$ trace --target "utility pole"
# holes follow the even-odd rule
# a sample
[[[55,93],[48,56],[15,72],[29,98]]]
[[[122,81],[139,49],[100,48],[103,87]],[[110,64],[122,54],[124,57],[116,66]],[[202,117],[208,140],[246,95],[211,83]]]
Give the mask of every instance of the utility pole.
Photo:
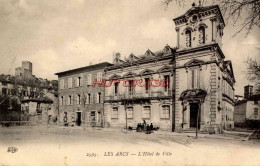
[[[175,92],[174,94],[176,87],[176,83],[175,85],[176,80],[175,67],[176,62],[175,64],[175,59],[176,53],[174,57],[173,55],[173,59],[172,74],[172,79],[173,77],[172,84],[172,95],[171,93],[172,97],[172,132],[176,131],[175,130]]]
[[[127,105],[126,107],[127,104],[125,100],[124,105],[125,109],[126,121],[126,134],[127,132]]]
[[[198,133],[199,123],[200,109],[200,103],[199,101],[198,108],[197,117],[196,130],[196,140],[198,137]]]

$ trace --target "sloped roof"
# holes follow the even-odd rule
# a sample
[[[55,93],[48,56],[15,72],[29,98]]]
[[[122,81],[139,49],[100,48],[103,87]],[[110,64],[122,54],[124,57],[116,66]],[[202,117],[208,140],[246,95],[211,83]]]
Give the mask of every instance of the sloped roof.
[[[49,99],[51,98],[45,97],[42,97],[38,98],[32,98],[21,100],[22,103],[29,102],[33,102],[48,103],[53,103],[53,100]]]
[[[131,61],[129,60],[128,60],[125,62],[117,64],[115,64],[111,66],[107,66],[107,69],[114,68],[114,67],[117,68],[122,65],[122,66],[127,65],[133,63],[142,63],[147,61],[145,60],[154,60],[156,58],[161,58],[163,56],[167,56],[171,55],[175,53],[177,49],[177,47],[171,48],[173,47],[171,47],[167,44],[164,48],[164,49],[159,51],[153,52],[149,49],[143,54],[138,56],[136,56],[133,54],[136,60]]]
[[[75,72],[83,71],[87,70],[91,71],[100,69],[110,66],[114,65],[107,62],[102,62],[104,63],[100,63],[96,64],[83,67],[74,69],[61,72],[56,73],[54,74],[59,76],[60,75],[67,74]]]

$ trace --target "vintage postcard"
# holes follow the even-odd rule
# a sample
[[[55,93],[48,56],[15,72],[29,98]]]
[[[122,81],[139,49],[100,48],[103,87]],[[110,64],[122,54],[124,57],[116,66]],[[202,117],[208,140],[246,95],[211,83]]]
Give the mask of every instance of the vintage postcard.
[[[0,0],[0,166],[52,166],[56,165],[75,166],[108,166],[128,166],[215,165],[260,165],[260,14],[260,0],[239,0],[235,1],[217,0],[108,0]]]

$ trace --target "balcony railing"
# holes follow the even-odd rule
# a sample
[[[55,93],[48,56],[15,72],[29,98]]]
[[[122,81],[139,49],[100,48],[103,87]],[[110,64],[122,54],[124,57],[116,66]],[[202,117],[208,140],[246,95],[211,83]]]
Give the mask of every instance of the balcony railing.
[[[137,92],[129,94],[119,94],[115,95],[105,96],[105,100],[119,100],[130,99],[134,99],[151,98],[156,98],[171,97],[172,95],[171,90],[167,91],[148,91],[147,93],[143,93]]]

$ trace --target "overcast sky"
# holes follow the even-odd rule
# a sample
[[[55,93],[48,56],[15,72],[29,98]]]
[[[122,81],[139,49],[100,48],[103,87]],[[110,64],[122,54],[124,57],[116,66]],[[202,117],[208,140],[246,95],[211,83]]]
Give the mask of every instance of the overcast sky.
[[[0,73],[8,74],[14,74],[14,68],[21,66],[21,61],[31,61],[33,64],[33,74],[39,77],[51,79],[57,79],[57,76],[53,73],[89,65],[90,62],[95,63],[107,61],[112,63],[112,54],[116,51],[120,52],[123,57],[127,56],[131,53],[138,55],[143,54],[148,48],[152,51],[160,51],[167,44],[173,47],[176,46],[176,36],[175,27],[172,19],[186,12],[191,6],[191,4],[183,7],[172,5],[165,11],[163,6],[160,0],[58,0],[0,0]],[[232,60],[236,81],[236,94],[243,94],[243,86],[249,83],[245,78],[244,74],[246,67],[243,62],[248,56],[255,57],[260,54],[260,36],[259,29],[255,29],[247,37],[242,33],[234,38],[232,36],[237,28],[228,23],[224,31],[223,44],[223,51],[227,59]]]

